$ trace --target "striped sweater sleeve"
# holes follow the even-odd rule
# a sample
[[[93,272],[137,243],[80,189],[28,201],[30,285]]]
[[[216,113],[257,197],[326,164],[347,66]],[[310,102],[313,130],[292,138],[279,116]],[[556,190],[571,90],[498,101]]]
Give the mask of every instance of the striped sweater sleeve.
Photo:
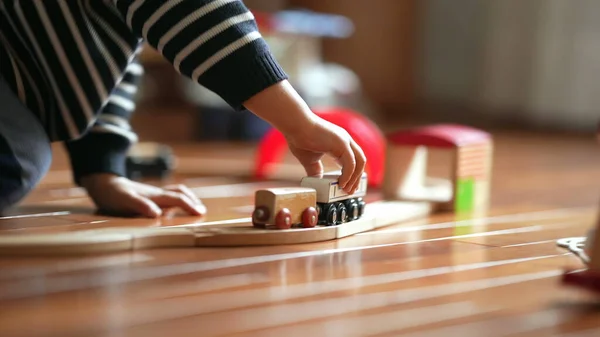
[[[125,165],[127,152],[131,145],[137,141],[137,135],[132,131],[129,121],[136,107],[135,96],[144,70],[136,57],[127,67],[123,78],[110,95],[108,101],[95,122],[89,129],[87,133],[77,140],[66,142],[66,146],[71,162],[75,182],[80,185],[82,176],[97,173],[109,173],[125,177],[126,169]]]
[[[126,24],[138,38],[143,39],[172,64],[175,70],[216,93],[237,110],[244,109],[243,102],[270,86],[288,77],[275,59],[259,31],[253,16],[246,6],[239,0],[113,0],[114,5],[122,15]]]

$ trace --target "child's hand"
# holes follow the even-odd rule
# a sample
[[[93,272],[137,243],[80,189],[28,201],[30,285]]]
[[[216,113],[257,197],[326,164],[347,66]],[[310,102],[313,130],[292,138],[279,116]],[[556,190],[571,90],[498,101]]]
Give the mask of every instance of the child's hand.
[[[204,215],[206,212],[206,208],[198,198],[185,186],[179,185],[162,188],[157,187],[132,181],[126,178],[117,176],[110,174],[93,174],[83,178],[81,183],[97,206],[102,211],[117,214],[137,216],[156,217],[162,215],[164,209],[179,207],[191,215]]]
[[[330,154],[342,168],[342,174],[339,180],[340,186],[348,192],[352,193],[356,191],[367,160],[362,150],[345,130],[316,116],[287,80],[264,89],[243,103],[246,108],[268,122],[284,134],[290,147],[291,151],[305,168],[307,175],[316,176],[323,174],[323,166],[321,160],[324,154]]]
[[[304,129],[297,129],[297,131],[289,132],[286,136],[290,150],[304,167],[308,176],[320,176],[324,173],[321,159],[326,154],[331,155],[342,168],[342,174],[339,179],[340,187],[349,193],[354,193],[358,188],[366,163],[366,158],[362,150],[352,138],[345,130],[334,124],[318,118],[311,126]]]

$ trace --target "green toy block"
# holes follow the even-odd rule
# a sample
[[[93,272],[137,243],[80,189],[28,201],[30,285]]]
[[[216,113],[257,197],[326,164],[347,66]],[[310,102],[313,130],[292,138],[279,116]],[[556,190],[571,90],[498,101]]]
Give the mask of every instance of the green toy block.
[[[461,178],[457,180],[456,184],[455,211],[458,212],[466,212],[474,210],[475,200],[475,179],[471,177],[466,178]]]

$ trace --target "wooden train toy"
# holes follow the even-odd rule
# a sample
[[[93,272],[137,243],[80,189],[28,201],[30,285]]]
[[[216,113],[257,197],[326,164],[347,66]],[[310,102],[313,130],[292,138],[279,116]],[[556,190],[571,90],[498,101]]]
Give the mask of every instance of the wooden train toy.
[[[338,179],[342,175],[340,171],[325,173],[322,177],[305,177],[301,179],[300,187],[274,188],[258,190],[255,194],[255,206],[252,216],[253,226],[259,228],[274,227],[278,229],[288,229],[294,226],[300,226],[306,228],[310,228],[320,225],[331,226],[357,220],[364,214],[366,203],[363,199],[367,192],[367,174],[363,173],[358,188],[355,193],[349,194],[339,187]]]
[[[0,235],[0,255],[50,255],[110,252],[155,248],[281,245],[320,242],[337,239],[427,216],[437,209],[471,212],[487,205],[489,198],[493,143],[490,135],[483,131],[459,125],[439,125],[396,131],[385,136],[371,123],[361,116],[340,111],[333,111],[321,114],[326,119],[343,127],[366,149],[367,165],[357,191],[350,195],[338,187],[339,171],[327,173],[321,177],[297,177],[301,183],[292,187],[263,189],[254,192],[254,206],[250,217],[210,222],[195,222],[183,225],[145,228],[123,227],[68,231],[60,234],[46,233],[29,235],[17,234]],[[260,143],[254,177],[260,179],[266,177],[285,150],[285,138],[274,130]],[[430,147],[445,149],[452,151],[450,180],[442,184],[427,175],[425,150]],[[202,159],[203,164],[219,175],[244,175],[253,171],[252,166],[235,161],[219,165]],[[367,186],[381,189],[381,196],[366,203]]]

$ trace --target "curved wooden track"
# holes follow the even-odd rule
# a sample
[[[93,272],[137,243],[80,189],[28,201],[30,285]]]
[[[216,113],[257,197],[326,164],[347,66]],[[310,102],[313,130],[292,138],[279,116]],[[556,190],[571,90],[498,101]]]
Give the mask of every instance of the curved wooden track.
[[[384,201],[369,203],[363,217],[358,220],[334,226],[318,226],[314,228],[294,228],[286,230],[268,229],[255,229],[247,218],[235,219],[195,224],[187,224],[163,227],[109,227],[92,230],[80,230],[61,233],[25,234],[0,235],[0,255],[13,256],[21,255],[34,256],[94,254],[160,248],[221,247],[264,246],[312,243],[333,240],[430,215],[431,207],[428,203]]]
[[[597,215],[600,158],[594,137],[496,133],[491,211],[469,217],[447,213],[435,214],[334,240],[302,244],[269,246],[166,248],[130,250],[99,254],[52,256],[0,256],[0,336],[21,337],[93,337],[302,336],[386,337],[391,336],[529,337],[552,336],[583,337],[600,335],[599,300],[588,293],[560,285],[563,269],[583,267],[580,260],[557,245],[557,239],[584,236]],[[233,219],[242,219],[225,226],[236,227],[248,220],[254,188],[286,186],[290,181],[256,184],[230,178],[203,178],[190,175],[201,157],[251,159],[252,152],[238,147],[203,150],[190,145],[176,147],[185,176],[180,174],[167,183],[185,182],[203,197],[210,213],[204,220],[177,214],[159,219],[123,219],[95,214],[87,199],[71,187],[64,159],[58,147],[53,170],[40,188],[23,205],[0,218],[0,236],[75,232],[108,228],[183,229]],[[432,175],[445,174],[445,155],[432,153]],[[381,197],[373,190],[367,202],[374,203]]]

